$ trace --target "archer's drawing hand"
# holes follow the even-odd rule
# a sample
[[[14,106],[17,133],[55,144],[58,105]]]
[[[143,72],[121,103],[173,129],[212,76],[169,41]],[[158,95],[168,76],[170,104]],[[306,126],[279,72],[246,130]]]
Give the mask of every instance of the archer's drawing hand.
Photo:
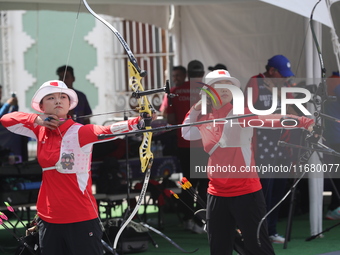
[[[193,109],[194,107],[194,110],[199,111],[201,111],[202,107],[202,100],[200,100],[194,105]]]
[[[39,116],[35,119],[35,123],[41,126],[44,126],[52,130],[54,130],[59,126],[60,122],[58,116],[54,115],[49,115],[44,114],[40,115],[37,115]]]

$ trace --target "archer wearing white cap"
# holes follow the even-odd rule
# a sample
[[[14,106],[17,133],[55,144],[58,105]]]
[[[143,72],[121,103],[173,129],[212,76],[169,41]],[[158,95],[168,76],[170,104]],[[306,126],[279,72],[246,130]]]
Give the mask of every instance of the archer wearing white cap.
[[[244,246],[242,254],[253,254],[270,255],[274,254],[273,248],[269,240],[266,223],[261,226],[259,236],[260,246],[257,239],[257,229],[266,212],[265,202],[257,172],[253,171],[245,171],[255,166],[252,144],[253,126],[257,126],[261,123],[264,127],[277,128],[282,128],[280,121],[271,121],[282,119],[281,115],[275,114],[264,116],[241,117],[232,121],[215,122],[214,120],[233,116],[233,99],[238,100],[233,97],[232,91],[240,88],[239,80],[231,76],[227,70],[216,70],[207,74],[204,80],[205,86],[201,89],[212,97],[207,107],[206,114],[202,113],[203,104],[201,100],[192,107],[185,117],[184,124],[195,122],[205,122],[205,124],[183,127],[182,130],[183,138],[192,141],[202,139],[204,150],[210,155],[207,167],[198,165],[195,160],[191,160],[195,170],[202,169],[203,174],[207,174],[209,179],[207,206],[207,229],[211,255],[229,255],[233,253],[237,227],[241,232]],[[313,120],[304,117],[288,116],[297,120],[297,127],[308,129],[313,125]],[[244,108],[244,114],[251,114],[248,108]]]
[[[103,254],[101,241],[102,233],[96,200],[92,194],[91,165],[91,156],[93,144],[100,142],[97,137],[100,134],[110,134],[127,132],[137,128],[140,117],[116,123],[109,126],[102,126],[90,124],[84,125],[75,122],[66,114],[78,104],[77,94],[66,86],[63,81],[53,80],[44,83],[36,92],[32,99],[31,106],[41,114],[16,112],[4,115],[1,119],[1,124],[10,131],[33,138],[37,140],[37,156],[39,163],[43,170],[41,187],[39,192],[37,204],[37,211],[39,218],[38,224],[41,254],[46,255],[74,254],[91,255],[98,255]],[[112,140],[116,138],[108,138]]]

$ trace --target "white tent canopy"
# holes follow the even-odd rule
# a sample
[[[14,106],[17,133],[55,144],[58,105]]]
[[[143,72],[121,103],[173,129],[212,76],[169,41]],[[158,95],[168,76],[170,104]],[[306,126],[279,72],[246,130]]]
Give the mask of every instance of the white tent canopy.
[[[251,73],[263,71],[267,59],[276,54],[284,54],[291,60],[293,68],[297,68],[297,75],[301,77],[306,76],[304,58],[300,59],[296,58],[303,52],[306,30],[305,25],[317,0],[226,0],[210,0],[208,5],[206,0],[148,0],[144,1],[136,0],[87,0],[94,12],[147,23],[162,27],[167,29],[169,20],[169,5],[175,5],[175,26],[171,32],[175,35],[177,60],[175,63],[184,65],[192,59],[199,59],[206,65],[212,65],[218,62],[226,63],[228,67],[233,62],[232,73],[242,79],[247,79]],[[1,10],[52,10],[77,12],[81,4],[80,12],[88,12],[80,0],[0,0]],[[313,16],[314,20],[319,22],[330,28],[334,27],[325,2],[321,1],[317,7]],[[331,50],[327,50],[325,54],[329,71],[337,69],[335,58]],[[324,36],[328,49],[333,49],[330,43],[331,37]]]
[[[167,27],[167,15],[168,11],[167,6],[172,5],[184,6],[197,5],[207,5],[207,0],[149,0],[145,1],[135,0],[89,0],[88,2],[91,7],[98,13],[127,18],[152,24],[165,28]],[[26,0],[0,0],[1,10],[46,10],[69,11],[77,11],[79,6],[80,0],[38,0],[34,1]],[[316,2],[317,1],[305,0],[237,0],[210,0],[208,5],[215,4],[242,3],[243,4],[262,1],[272,5],[280,7],[306,17],[309,17],[312,9]],[[315,12],[314,19],[319,22],[331,28],[332,24],[327,13],[327,9],[325,1],[322,1]],[[148,12],[148,16],[144,14]]]

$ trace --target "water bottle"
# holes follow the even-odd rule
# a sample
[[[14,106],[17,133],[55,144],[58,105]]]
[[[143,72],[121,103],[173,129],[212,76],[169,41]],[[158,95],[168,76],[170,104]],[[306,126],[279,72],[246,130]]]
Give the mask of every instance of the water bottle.
[[[157,157],[162,157],[163,155],[163,145],[162,145],[160,140],[158,140],[156,146],[156,151]]]
[[[156,145],[154,141],[152,141],[151,146],[151,152],[154,154],[156,154]]]

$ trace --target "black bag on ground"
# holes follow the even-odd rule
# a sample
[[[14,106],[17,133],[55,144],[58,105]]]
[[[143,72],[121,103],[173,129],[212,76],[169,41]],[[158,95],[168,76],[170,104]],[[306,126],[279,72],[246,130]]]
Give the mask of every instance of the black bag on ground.
[[[124,230],[119,239],[117,246],[117,251],[120,255],[123,254],[145,252],[148,248],[148,244],[149,238],[148,233],[148,229],[143,226],[137,222],[131,221]],[[116,218],[107,220],[104,224],[105,232],[103,236],[103,240],[108,243],[113,243],[113,241],[122,224],[122,218]]]

